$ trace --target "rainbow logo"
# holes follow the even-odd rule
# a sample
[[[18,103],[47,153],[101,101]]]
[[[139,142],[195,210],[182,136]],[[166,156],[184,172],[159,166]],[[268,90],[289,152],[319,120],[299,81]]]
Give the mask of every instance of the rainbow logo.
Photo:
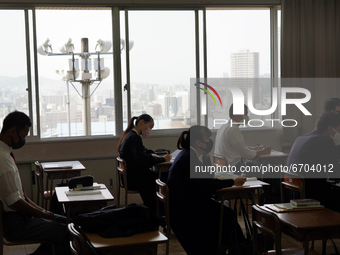
[[[200,84],[204,85],[205,86],[215,93],[218,98],[221,105],[222,107],[222,102],[219,95],[213,87],[207,84],[200,82],[198,82],[194,84],[196,87],[206,92],[206,93],[210,95],[213,100],[215,104],[216,105],[217,105],[216,101],[212,94],[208,90],[201,88],[200,88]]]

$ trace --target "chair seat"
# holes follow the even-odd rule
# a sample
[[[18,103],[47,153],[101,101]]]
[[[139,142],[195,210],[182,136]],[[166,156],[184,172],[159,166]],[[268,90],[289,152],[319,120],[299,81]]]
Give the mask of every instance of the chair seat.
[[[302,248],[293,248],[289,249],[282,249],[282,255],[304,255],[304,249]],[[321,254],[313,250],[309,249],[308,251],[308,255],[319,255]],[[269,255],[273,255],[277,253],[273,250],[274,251],[268,251],[267,254]]]

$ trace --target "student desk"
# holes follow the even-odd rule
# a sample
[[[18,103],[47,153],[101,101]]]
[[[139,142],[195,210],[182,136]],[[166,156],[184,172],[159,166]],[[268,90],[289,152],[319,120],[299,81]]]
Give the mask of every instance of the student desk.
[[[279,213],[269,209],[265,206],[257,206],[264,210],[268,211],[277,215],[282,226],[282,231],[295,238],[302,242],[305,249],[305,254],[309,253],[308,252],[308,247],[309,241],[316,240],[322,240],[326,238],[340,238],[340,213],[331,210],[326,208],[322,209],[312,210],[307,210],[288,212],[281,212]]]
[[[81,171],[83,171],[87,169],[78,161],[62,161],[58,162],[48,162],[42,163],[41,162],[42,168],[47,177],[46,180],[46,189],[48,189],[49,183],[50,180],[50,194],[52,194],[53,186],[53,180],[58,179],[64,179],[71,178],[76,176],[80,176]]]
[[[220,201],[221,201],[220,219],[219,238],[219,247],[221,244],[222,238],[222,234],[223,228],[222,230],[223,223],[222,225],[223,219],[224,202],[225,200],[244,199],[250,199],[252,202],[252,204],[255,204],[255,190],[260,189],[262,189],[262,185],[250,185],[246,186],[236,186],[220,189],[216,191]]]
[[[56,187],[55,190],[58,200],[58,202],[63,204],[64,210],[66,212],[68,220],[71,218],[72,214],[80,212],[88,212],[100,209],[106,205],[108,201],[112,201],[115,199],[110,192],[104,184],[100,184],[101,189],[94,191],[101,193],[95,194],[88,194],[84,193],[84,195],[77,195],[69,196],[65,193],[70,189],[67,187]],[[78,191],[81,192],[83,191]]]
[[[132,236],[128,237],[104,238],[94,233],[85,233],[88,240],[96,251],[99,251],[105,254],[157,254],[157,247],[159,243],[168,243],[168,238],[158,231],[153,231],[136,234]]]
[[[170,167],[172,166],[173,160],[172,158],[169,162],[165,162],[154,165],[152,169],[154,172],[158,173],[158,178],[161,179],[161,174],[164,172],[169,172]],[[163,180],[161,181],[165,181],[167,180]]]
[[[255,159],[261,164],[264,165],[286,165],[287,157],[288,159],[289,154],[283,152],[272,150],[270,154],[266,155],[262,155]]]

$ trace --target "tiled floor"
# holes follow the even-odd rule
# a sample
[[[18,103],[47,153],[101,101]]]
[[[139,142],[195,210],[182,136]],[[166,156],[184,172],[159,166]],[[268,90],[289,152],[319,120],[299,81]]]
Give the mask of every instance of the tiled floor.
[[[37,245],[27,245],[23,246],[4,246],[4,255],[23,255],[32,253],[37,247]],[[173,231],[170,236],[170,254],[173,255],[186,255],[186,254],[182,247],[175,236]],[[283,233],[282,244],[282,248],[288,248],[301,247],[301,243],[284,234]],[[326,252],[326,255],[331,255],[335,253],[332,243],[328,240]],[[322,248],[321,241],[315,241],[315,250],[321,254]],[[158,251],[158,255],[165,255],[165,244],[161,244],[163,245],[159,245]],[[243,220],[242,216],[239,216],[238,220],[242,228],[244,227]],[[334,239],[335,243],[340,251],[340,239]]]

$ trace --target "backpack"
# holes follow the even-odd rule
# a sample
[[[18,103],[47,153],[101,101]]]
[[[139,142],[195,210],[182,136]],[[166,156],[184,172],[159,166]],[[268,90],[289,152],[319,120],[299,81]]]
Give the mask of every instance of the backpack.
[[[116,208],[116,205],[108,206],[96,211],[89,213],[80,214],[73,220],[83,231],[87,232],[96,233],[102,237],[107,238],[122,237],[131,236],[135,234],[154,230],[158,229],[160,223],[158,217],[147,207],[136,204],[130,204],[122,208]]]

